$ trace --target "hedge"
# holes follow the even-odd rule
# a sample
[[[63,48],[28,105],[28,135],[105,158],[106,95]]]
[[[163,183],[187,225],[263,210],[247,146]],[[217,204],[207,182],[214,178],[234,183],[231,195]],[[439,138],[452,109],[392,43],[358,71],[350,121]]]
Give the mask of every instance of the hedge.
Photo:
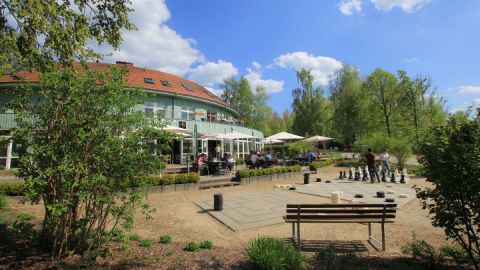
[[[9,196],[22,196],[26,194],[27,190],[25,184],[22,182],[7,182],[3,183],[0,183],[0,194],[6,195]]]
[[[334,163],[335,161],[335,159],[328,159],[328,160],[312,162],[311,167],[311,169],[317,169],[323,167],[325,167]]]
[[[200,180],[200,176],[196,173],[190,173],[186,174],[180,174],[172,175],[168,174],[161,177],[159,176],[151,176],[139,177],[134,181],[131,184],[132,187],[137,187],[143,184],[154,185],[166,185],[175,184],[196,183]],[[0,194],[11,196],[24,196],[27,191],[25,184],[22,182],[8,182],[4,183],[0,183]]]
[[[269,175],[282,173],[291,172],[297,172],[301,170],[301,166],[297,165],[294,166],[280,167],[263,168],[255,169],[238,170],[236,173],[237,178],[244,178],[254,176]]]
[[[146,176],[137,178],[135,182],[132,183],[132,187],[137,187],[142,184],[154,186],[159,185],[181,184],[190,183],[197,183],[200,179],[199,173],[188,173],[186,174],[167,174],[160,177],[156,175],[152,176]]]
[[[236,165],[241,165],[246,163],[245,159],[243,158],[235,158],[235,161]]]

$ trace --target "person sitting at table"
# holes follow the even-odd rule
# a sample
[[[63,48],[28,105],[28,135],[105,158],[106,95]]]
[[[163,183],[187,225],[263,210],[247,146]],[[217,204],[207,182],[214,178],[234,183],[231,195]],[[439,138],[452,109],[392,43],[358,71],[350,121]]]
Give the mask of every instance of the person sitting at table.
[[[258,161],[259,157],[256,152],[252,152],[251,156],[250,157],[250,161],[252,168],[256,168],[258,165]]]
[[[318,150],[316,153],[316,159],[319,160],[321,159],[321,152]]]
[[[227,163],[226,164],[226,165],[230,172],[230,174],[232,173],[235,163],[235,159],[231,157],[228,153],[224,153],[224,156],[222,160]]]
[[[267,153],[265,156],[266,167],[267,166],[272,166],[273,160],[272,153],[270,152],[272,151],[268,152]]]
[[[264,167],[266,162],[264,153],[262,150],[259,154],[259,156],[257,162],[257,167]]]
[[[197,162],[198,166],[199,173],[202,175],[206,167],[208,170],[208,166],[206,162],[206,154],[202,153],[201,153],[199,157]]]
[[[314,151],[313,150],[309,152],[309,157],[311,161],[315,161],[316,157]]]

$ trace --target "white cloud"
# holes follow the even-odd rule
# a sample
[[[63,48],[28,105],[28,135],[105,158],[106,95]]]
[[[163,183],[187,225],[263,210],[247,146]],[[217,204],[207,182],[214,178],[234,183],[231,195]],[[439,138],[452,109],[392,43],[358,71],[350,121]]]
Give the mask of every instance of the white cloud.
[[[433,0],[371,0],[377,10],[385,12],[387,12],[391,10],[396,7],[400,8],[404,11],[409,13],[417,11],[432,1]]]
[[[270,93],[274,93],[283,91],[284,82],[283,80],[281,81],[269,79],[265,80],[261,78],[263,75],[261,69],[261,65],[257,62],[253,61],[255,62],[252,62],[253,69],[251,68],[247,68],[248,74],[244,76],[249,82],[254,90],[257,86],[261,86],[265,87],[266,91]]]
[[[480,106],[480,98],[477,98],[473,100],[473,104],[476,106]]]
[[[311,74],[313,75],[315,84],[325,85],[328,84],[337,70],[342,68],[342,63],[339,61],[333,58],[322,56],[316,56],[309,54],[305,52],[294,52],[278,56],[274,61],[275,65],[276,65],[282,68],[292,68],[296,70],[305,69],[311,70]]]
[[[354,14],[355,13],[360,13],[362,9],[362,5],[361,0],[342,0],[340,4],[339,5],[339,10],[340,10],[342,14],[349,16]]]
[[[222,89],[219,89],[205,86],[205,88],[218,97],[220,97],[222,95],[223,91]]]
[[[119,60],[132,62],[137,66],[143,66],[179,75],[185,74],[193,64],[204,62],[204,55],[194,47],[195,43],[193,39],[183,37],[164,24],[169,20],[171,15],[166,5],[165,0],[137,0],[132,2],[132,6],[134,10],[130,16],[131,21],[136,25],[139,31],[122,31],[123,42],[119,51],[115,51],[105,59],[112,61]],[[104,51],[110,48],[102,48]]]
[[[198,66],[195,68],[191,69],[191,73],[189,79],[198,83],[201,84],[210,86],[214,84],[222,83],[224,79],[238,74],[238,71],[232,63],[221,60],[220,59],[217,63],[213,62],[209,62]]]
[[[414,57],[410,58],[404,59],[404,62],[409,63],[414,63],[418,62],[418,61],[417,57]]]
[[[460,86],[459,89],[459,93],[464,94],[480,94],[480,86]]]

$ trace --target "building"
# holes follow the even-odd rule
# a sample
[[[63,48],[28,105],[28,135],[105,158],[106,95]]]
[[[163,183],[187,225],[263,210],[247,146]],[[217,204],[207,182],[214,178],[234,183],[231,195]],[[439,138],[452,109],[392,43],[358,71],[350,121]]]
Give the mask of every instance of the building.
[[[145,103],[138,106],[148,114],[153,113],[161,116],[167,124],[189,130],[188,135],[172,143],[170,157],[170,163],[184,164],[194,155],[201,153],[213,153],[216,145],[220,144],[223,152],[227,152],[236,157],[245,157],[252,150],[259,150],[263,148],[263,133],[257,130],[245,127],[238,113],[214,94],[201,85],[178,76],[146,68],[136,67],[131,63],[123,62],[117,62],[116,64],[96,63],[88,63],[90,70],[107,70],[110,65],[116,65],[121,68],[128,68],[127,86],[139,88],[153,94],[154,98]],[[0,148],[0,166],[7,168],[14,167],[18,157],[15,153],[15,144],[11,139],[9,144]],[[10,138],[11,131],[15,126],[15,115],[11,113],[2,113],[0,117],[0,138]],[[0,101],[9,99],[4,90],[13,88],[21,82],[10,76],[0,78]],[[33,85],[40,83],[38,73],[32,72],[21,72],[17,74]],[[238,134],[233,137],[227,134]]]

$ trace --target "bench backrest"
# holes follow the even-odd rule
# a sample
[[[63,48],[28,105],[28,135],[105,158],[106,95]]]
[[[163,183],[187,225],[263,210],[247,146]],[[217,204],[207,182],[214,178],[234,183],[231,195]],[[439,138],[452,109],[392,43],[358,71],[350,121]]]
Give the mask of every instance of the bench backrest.
[[[287,204],[285,220],[290,222],[294,221],[305,222],[326,222],[330,221],[335,222],[363,222],[361,221],[369,222],[393,222],[396,215],[396,210],[397,204]]]

